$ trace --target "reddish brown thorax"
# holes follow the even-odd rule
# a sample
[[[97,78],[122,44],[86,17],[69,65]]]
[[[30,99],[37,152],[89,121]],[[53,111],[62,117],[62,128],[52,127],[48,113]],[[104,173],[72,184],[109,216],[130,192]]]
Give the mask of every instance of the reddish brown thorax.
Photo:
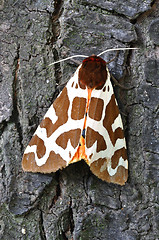
[[[106,66],[106,62],[101,58],[94,55],[91,56],[83,60],[82,65],[79,71],[79,78],[78,78],[80,86],[88,87],[88,88],[92,89],[96,88],[97,89],[101,89],[103,86],[106,80],[107,76]]]

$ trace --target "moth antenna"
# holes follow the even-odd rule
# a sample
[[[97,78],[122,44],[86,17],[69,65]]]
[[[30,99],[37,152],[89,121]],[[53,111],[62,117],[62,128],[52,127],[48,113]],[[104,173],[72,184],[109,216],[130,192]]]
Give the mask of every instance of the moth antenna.
[[[116,48],[114,49],[108,49],[98,54],[97,56],[101,56],[103,54],[107,52],[114,51],[122,50],[126,50],[135,49],[133,50],[138,49],[140,48]]]
[[[75,55],[73,56],[67,57],[67,58],[56,61],[48,65],[48,67],[49,67],[55,64],[66,61],[70,59],[79,57],[84,58],[90,57],[86,55]],[[108,49],[104,51],[97,55],[97,56],[101,56],[103,54],[107,52],[114,51],[123,50],[136,49],[140,49],[138,48],[117,48],[115,49]]]
[[[49,66],[51,66],[58,63],[69,60],[70,59],[80,57],[85,58],[89,56],[83,55],[73,55],[75,56],[71,56],[64,59],[59,60],[48,65]]]

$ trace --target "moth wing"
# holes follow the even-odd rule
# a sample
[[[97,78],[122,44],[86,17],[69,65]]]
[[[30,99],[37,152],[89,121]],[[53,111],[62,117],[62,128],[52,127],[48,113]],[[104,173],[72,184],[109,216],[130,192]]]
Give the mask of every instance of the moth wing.
[[[87,89],[81,89],[78,83],[78,73],[80,66],[79,66],[72,78],[69,81],[63,90],[48,110],[41,123],[38,127],[25,151],[23,156],[22,163],[22,167],[24,171],[48,173],[57,171],[59,169],[66,167],[69,163],[77,150],[79,143],[79,141],[83,127],[86,104]]]
[[[88,113],[86,125],[86,153],[90,167],[91,171],[97,176],[101,179],[110,182],[119,184],[124,185],[127,180],[128,174],[128,165],[126,149],[126,144],[123,130],[123,126],[117,103],[115,97],[110,79],[110,75],[108,71],[108,76],[105,84],[101,90],[94,89],[91,95],[91,99],[89,108]]]

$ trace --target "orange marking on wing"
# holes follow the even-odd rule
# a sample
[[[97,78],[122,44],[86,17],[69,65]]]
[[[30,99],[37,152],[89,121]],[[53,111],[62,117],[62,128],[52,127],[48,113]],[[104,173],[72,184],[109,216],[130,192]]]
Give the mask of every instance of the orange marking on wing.
[[[76,162],[82,159],[86,161],[88,165],[89,162],[87,156],[85,152],[85,138],[81,135],[78,148],[75,154],[69,163],[69,164],[72,163]],[[87,114],[88,110],[91,97],[92,89],[88,89],[90,88],[86,89],[88,90],[88,95],[86,108],[85,115],[83,130],[85,129],[86,125],[87,118]]]
[[[85,151],[85,140],[82,135],[80,139],[80,144],[81,144],[78,148],[74,156],[69,163],[73,163],[78,161],[82,159],[86,161],[88,164],[88,159],[86,154]]]

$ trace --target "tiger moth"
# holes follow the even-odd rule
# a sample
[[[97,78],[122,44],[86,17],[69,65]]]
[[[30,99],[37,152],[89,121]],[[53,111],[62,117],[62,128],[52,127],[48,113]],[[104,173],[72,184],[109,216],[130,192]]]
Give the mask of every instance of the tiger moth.
[[[92,55],[92,56],[85,58],[67,84],[50,107],[34,134],[24,153],[22,161],[22,167],[24,171],[47,173],[55,172],[60,169],[64,168],[70,164],[80,161],[82,158],[90,166],[90,170],[99,178],[105,181],[121,185],[124,185],[128,177],[128,165],[126,145],[121,117],[110,79],[110,74],[107,67],[107,63],[99,56]]]

